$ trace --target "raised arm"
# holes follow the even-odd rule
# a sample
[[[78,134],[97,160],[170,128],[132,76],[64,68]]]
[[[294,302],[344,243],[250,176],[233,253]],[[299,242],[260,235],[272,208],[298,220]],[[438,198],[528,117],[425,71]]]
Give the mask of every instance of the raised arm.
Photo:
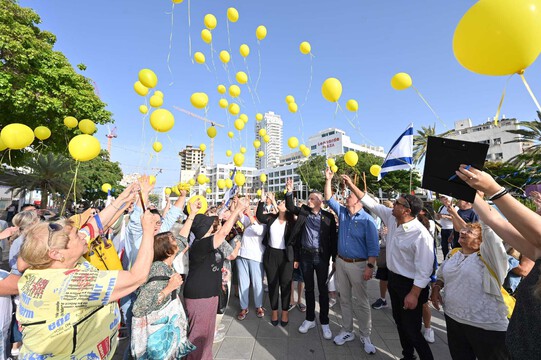
[[[327,201],[331,199],[332,195],[332,179],[334,175],[334,174],[328,166],[325,171],[325,177],[326,179],[324,188],[324,192],[325,200]]]
[[[264,213],[264,203],[261,199],[258,203],[258,205],[256,211],[256,217],[258,221],[262,224],[268,224],[269,218],[269,216],[268,215]]]
[[[238,203],[228,219],[222,226],[214,235],[213,239],[214,243],[214,248],[218,248],[223,241],[230,232],[232,228],[238,219],[239,214],[243,212],[249,206],[249,202],[244,198],[240,200],[239,199]]]
[[[341,175],[341,177],[347,187],[355,194],[358,199],[362,199],[365,195],[365,193],[356,186],[348,175]]]
[[[179,235],[187,239],[189,238],[191,227],[193,225],[193,221],[197,213],[201,207],[201,202],[198,198],[198,200],[193,202],[189,205],[190,207],[190,214],[187,218],[179,233]],[[185,195],[186,194],[186,190],[182,190],[181,195],[183,191]]]
[[[285,198],[286,208],[287,210],[297,216],[300,212],[300,207],[295,206],[293,200],[293,182],[291,178],[288,178],[286,182],[286,190],[287,192]]]
[[[453,221],[453,226],[454,230],[458,232],[465,227],[467,223],[459,216],[457,211],[455,207],[451,205],[447,207],[447,210],[451,217],[452,223]]]

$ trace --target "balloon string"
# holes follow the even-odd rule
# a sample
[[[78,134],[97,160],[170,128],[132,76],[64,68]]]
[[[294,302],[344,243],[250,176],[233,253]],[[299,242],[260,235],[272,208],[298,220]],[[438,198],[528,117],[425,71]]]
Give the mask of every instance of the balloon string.
[[[499,118],[501,110],[506,93],[506,88],[510,80],[514,74],[512,74],[512,75],[508,77],[503,89],[501,98],[498,106],[497,111],[493,119],[494,121],[494,125],[498,126]]]
[[[315,57],[311,52],[310,55],[310,76],[308,88],[306,93],[304,101],[301,105],[300,107],[302,108],[305,104],[306,103],[311,89],[313,77],[313,58]]]
[[[60,214],[63,215],[71,192],[74,187],[75,182],[76,180],[78,169],[80,162],[78,161],[76,161],[76,168],[74,177],[70,185],[70,187],[66,195],[64,203],[61,210]]]
[[[213,42],[211,39],[210,46],[211,56],[211,60],[214,72],[215,80],[216,80],[216,84],[219,85],[219,82],[216,68],[214,58],[214,51],[215,53],[213,46]]]
[[[227,19],[226,22],[227,33],[228,47],[229,52],[231,56],[231,63],[234,71],[236,74],[236,68],[234,64],[232,53],[230,38],[229,21],[229,19]]]
[[[250,84],[252,79],[251,78],[251,77],[248,65],[246,58],[244,58],[244,62],[247,73],[248,78],[248,82],[246,84],[254,105],[256,108],[256,113],[257,111],[257,105],[255,101],[254,94],[254,93],[251,88]]]
[[[412,85],[412,87],[416,92],[421,99],[426,105],[430,110],[436,118],[437,120],[441,122],[446,129],[447,129],[447,126],[441,119],[435,111],[430,105],[420,92],[416,87]]]
[[[301,121],[300,124],[299,130],[301,134],[301,138],[303,143],[305,142],[304,137],[304,133],[303,131],[304,127],[303,118],[302,114],[301,109],[298,109],[299,117]]]
[[[189,39],[188,37],[189,51],[189,55],[193,65],[192,49],[191,30],[191,9],[190,0],[188,0],[188,24],[189,32],[188,30]]]
[[[146,119],[148,116],[149,111],[147,111],[147,113],[143,115],[143,124],[141,128],[141,135],[142,139],[141,146],[141,151],[144,152],[146,140],[146,130],[145,132]],[[137,166],[141,167],[142,162],[143,164],[143,159],[141,156],[139,159],[139,165]],[[145,103],[144,105],[148,107],[147,98],[145,97],[144,99]]]
[[[261,64],[261,59],[260,46],[260,42],[259,40],[257,41],[258,45],[258,55],[259,71],[257,80],[255,85],[255,89],[254,90],[259,101],[260,102],[259,96],[257,94],[257,90],[258,86],[261,76],[262,69]]]
[[[169,42],[169,46],[167,58],[167,67],[170,75],[171,81],[169,84],[169,86],[173,85],[174,81],[173,80],[173,74],[170,65],[170,60],[172,48],[173,35],[174,19],[174,9],[175,5],[173,2],[171,12],[171,29]]]
[[[541,112],[541,107],[535,96],[532,91],[525,78],[523,74],[520,74],[520,75],[525,86],[535,104],[539,112],[540,110]]]

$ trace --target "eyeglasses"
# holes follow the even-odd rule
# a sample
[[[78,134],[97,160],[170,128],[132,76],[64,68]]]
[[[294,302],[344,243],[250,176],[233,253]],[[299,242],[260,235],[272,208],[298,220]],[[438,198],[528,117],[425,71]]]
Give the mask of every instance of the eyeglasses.
[[[477,235],[476,231],[472,230],[474,229],[468,228],[464,228],[460,230],[460,234],[475,235]]]
[[[411,206],[408,200],[404,198],[400,198],[398,199],[396,199],[394,203],[396,205],[400,205],[409,209],[411,209]],[[405,201],[405,203],[399,201],[399,200],[400,199],[404,199]]]
[[[157,226],[161,226],[162,225],[162,221],[158,221],[154,224]]]
[[[63,226],[59,225],[61,224],[54,223],[49,223],[48,226],[49,233],[48,237],[48,241],[47,244],[50,249],[52,237],[54,233],[59,231],[63,229]]]

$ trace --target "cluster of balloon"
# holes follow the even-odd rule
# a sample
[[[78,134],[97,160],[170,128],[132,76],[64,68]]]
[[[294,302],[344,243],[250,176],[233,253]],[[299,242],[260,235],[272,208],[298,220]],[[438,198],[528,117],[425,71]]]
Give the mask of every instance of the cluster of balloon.
[[[336,173],[338,171],[338,167],[337,166],[335,163],[335,159],[331,158],[330,158],[328,159],[327,160],[327,164],[329,168],[330,168],[333,173]]]
[[[354,151],[348,151],[344,156],[344,160],[348,166],[354,167],[357,164],[358,160],[358,154]]]
[[[304,144],[300,144],[302,145],[299,145],[299,149],[303,155],[303,156],[308,157],[310,156],[311,152],[309,148]]]
[[[156,75],[152,70],[148,69],[141,69],[138,74],[138,81],[136,81],[134,85],[134,89],[137,94],[141,96],[146,96],[151,88],[157,87],[158,79]]]
[[[372,175],[376,177],[378,177],[381,171],[381,166],[375,164],[371,166],[369,170]]]
[[[295,101],[295,98],[291,95],[287,95],[286,98],[286,103],[290,112],[295,113],[298,111],[298,106]]]

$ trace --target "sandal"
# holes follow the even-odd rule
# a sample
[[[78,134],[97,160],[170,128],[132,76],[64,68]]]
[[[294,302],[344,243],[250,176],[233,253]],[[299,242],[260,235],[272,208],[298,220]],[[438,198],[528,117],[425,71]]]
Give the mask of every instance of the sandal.
[[[242,309],[240,313],[237,315],[237,319],[241,321],[244,320],[249,312],[249,309]]]
[[[265,313],[265,309],[262,307],[260,307],[256,309],[256,315],[259,319],[260,318],[264,317]]]
[[[298,303],[297,305],[298,309],[302,312],[306,312],[306,305],[302,303]]]

